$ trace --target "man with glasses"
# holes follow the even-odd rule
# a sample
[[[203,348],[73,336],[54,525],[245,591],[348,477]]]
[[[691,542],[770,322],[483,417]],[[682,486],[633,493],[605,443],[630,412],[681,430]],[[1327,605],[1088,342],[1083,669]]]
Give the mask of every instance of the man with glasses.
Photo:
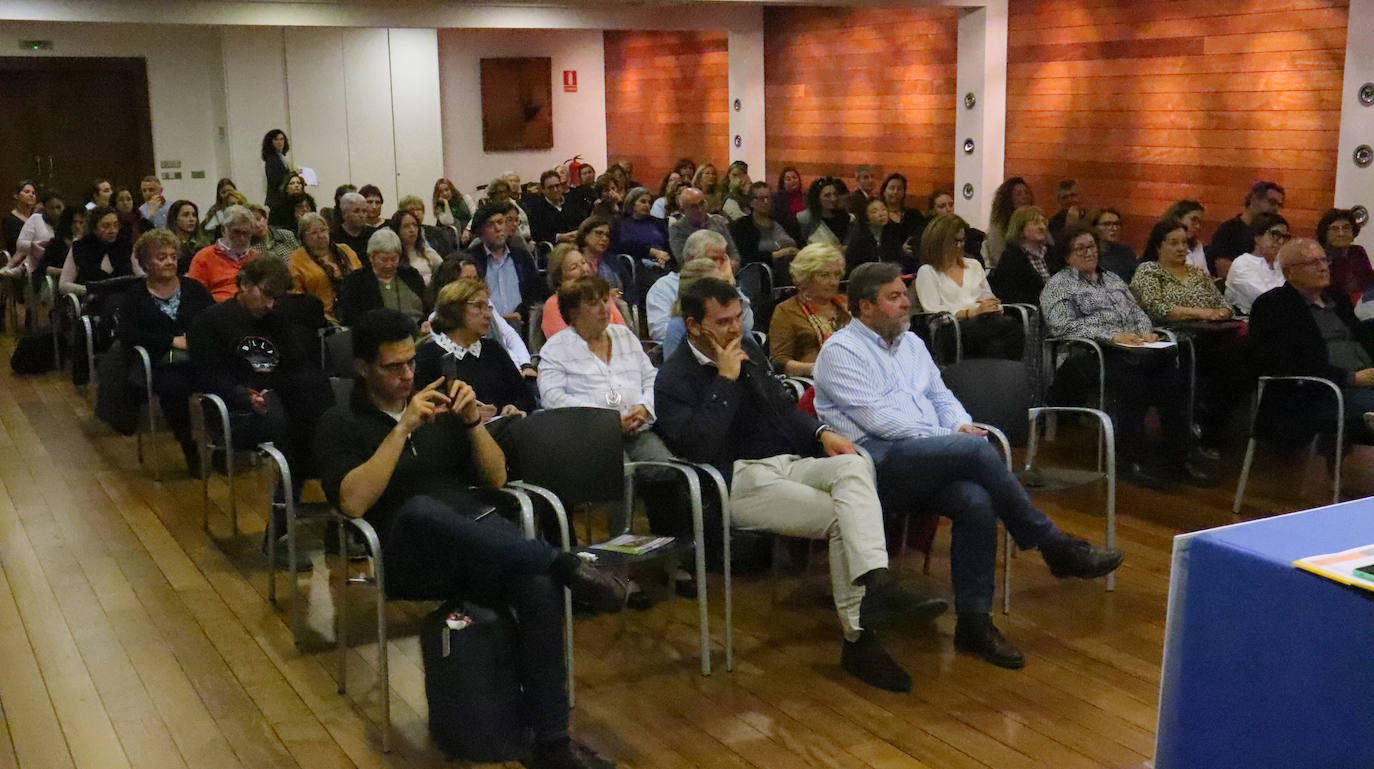
[[[479,490],[506,483],[505,456],[485,427],[473,389],[461,380],[440,378],[423,384],[415,382],[415,324],[394,309],[368,311],[352,328],[354,365],[359,378],[348,401],[324,414],[314,446],[325,496],[345,515],[368,520],[381,541],[388,595],[446,600],[462,598],[515,615],[514,643],[508,653],[522,691],[521,714],[535,741],[525,765],[534,769],[575,769],[615,766],[570,738],[567,681],[562,629],[562,587],[570,587],[574,596],[607,613],[621,610],[626,602],[626,583],[538,540],[523,539],[516,525],[493,511]]]
[[[1237,256],[1231,264],[1226,276],[1225,298],[1242,313],[1249,313],[1252,305],[1259,296],[1284,284],[1284,276],[1277,263],[1276,258],[1282,246],[1289,241],[1288,225],[1285,219],[1276,213],[1259,213],[1252,219],[1253,251]]]
[[[686,241],[694,233],[700,230],[711,230],[720,234],[726,240],[726,249],[732,261],[737,265],[741,262],[740,253],[730,232],[728,220],[724,216],[707,213],[705,195],[704,191],[694,187],[684,187],[678,195],[678,202],[682,215],[669,226],[669,240],[670,250],[677,262],[679,267],[688,261],[684,256]]]
[[[237,294],[199,313],[186,335],[193,372],[200,390],[221,397],[229,408],[234,450],[251,450],[263,441],[271,441],[283,450],[293,470],[293,479],[314,478],[310,447],[317,421],[334,400],[330,384],[302,340],[315,337],[312,331],[301,333],[281,311],[274,311],[278,302],[291,288],[292,278],[282,259],[263,257],[245,263],[236,275]],[[285,562],[285,518],[277,520],[279,562]],[[298,551],[297,570],[309,569],[309,558]]]
[[[1214,275],[1225,276],[1232,261],[1237,257],[1253,250],[1255,233],[1253,226],[1254,217],[1262,213],[1278,213],[1284,204],[1285,196],[1284,188],[1275,181],[1258,181],[1251,187],[1244,200],[1245,209],[1235,217],[1222,223],[1217,229],[1205,251],[1210,273]]]
[[[1260,375],[1323,377],[1342,388],[1345,419],[1353,439],[1366,443],[1374,439],[1369,424],[1374,407],[1374,335],[1357,321],[1347,295],[1331,288],[1330,266],[1322,246],[1312,239],[1289,240],[1278,252],[1277,260],[1286,282],[1254,301],[1250,324],[1250,341]],[[1298,388],[1277,386],[1265,399],[1265,413],[1289,418],[1330,413],[1332,397],[1325,388]]]
[[[529,200],[526,209],[533,241],[554,243],[574,241],[578,227],[588,212],[580,203],[567,199],[567,185],[556,170],[548,170],[541,174],[540,183],[542,194]]]

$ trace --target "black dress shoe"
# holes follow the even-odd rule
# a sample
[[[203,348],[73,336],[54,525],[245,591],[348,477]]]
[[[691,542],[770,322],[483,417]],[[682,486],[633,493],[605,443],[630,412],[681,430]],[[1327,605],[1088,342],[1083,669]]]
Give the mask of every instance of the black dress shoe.
[[[1120,549],[1095,546],[1085,540],[1063,536],[1040,545],[1040,551],[1043,559],[1054,576],[1060,578],[1069,578],[1092,579],[1104,576],[1115,570],[1124,561],[1124,554]]]
[[[629,593],[627,581],[583,563],[573,570],[569,584],[574,601],[587,606],[598,612],[613,613],[621,611],[626,605]]]
[[[907,589],[894,582],[890,582],[882,586],[867,588],[861,603],[860,625],[865,628],[882,626],[899,620],[911,622],[925,622],[933,620],[946,612],[950,606],[946,600]]]
[[[1025,665],[1025,659],[1023,653],[1008,641],[993,624],[989,615],[960,615],[957,622],[954,641],[956,650],[977,656],[995,665],[1009,669],[1020,669]]]
[[[903,693],[911,691],[912,681],[910,675],[896,663],[880,644],[872,630],[865,630],[855,642],[844,641],[841,663],[845,671],[874,687],[893,692]]]

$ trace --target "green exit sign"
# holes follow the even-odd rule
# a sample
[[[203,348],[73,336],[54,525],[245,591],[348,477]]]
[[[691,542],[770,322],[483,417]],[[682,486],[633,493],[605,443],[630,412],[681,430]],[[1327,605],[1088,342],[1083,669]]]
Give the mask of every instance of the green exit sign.
[[[53,41],[49,40],[20,40],[19,45],[22,50],[35,51],[48,51],[53,50]]]

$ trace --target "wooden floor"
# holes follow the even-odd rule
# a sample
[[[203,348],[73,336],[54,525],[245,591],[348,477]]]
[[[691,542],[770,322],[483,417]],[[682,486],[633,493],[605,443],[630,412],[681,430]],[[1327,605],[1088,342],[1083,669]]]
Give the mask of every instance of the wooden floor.
[[[335,693],[335,654],[323,642],[296,649],[284,615],[266,600],[266,575],[257,548],[267,501],[265,478],[239,484],[242,536],[228,539],[223,482],[213,483],[215,540],[199,528],[199,485],[176,469],[160,484],[136,464],[133,439],[116,436],[92,420],[88,404],[61,374],[14,379],[4,367],[0,392],[0,769],[225,768],[439,767],[446,764],[428,740],[416,629],[426,606],[394,604],[391,649],[395,751],[380,753],[374,644],[361,644],[351,657],[349,697]],[[642,613],[578,621],[575,730],[581,738],[626,767],[837,767],[963,769],[1145,767],[1152,753],[1171,535],[1229,521],[1230,479],[1213,491],[1163,494],[1122,486],[1119,532],[1127,557],[1113,594],[1100,584],[1056,582],[1033,552],[1016,558],[1013,613],[996,621],[1028,654],[1024,671],[1007,671],[952,652],[953,617],[883,636],[917,683],[908,696],[880,692],[848,678],[838,667],[839,636],[821,568],[783,583],[775,604],[767,576],[740,578],[736,586],[738,666],[706,678],[696,670],[695,604],[679,598]],[[1312,506],[1322,501],[1316,471],[1310,498],[1298,497],[1292,461],[1276,457],[1260,464],[1251,515]],[[1101,539],[1101,491],[1088,489],[1036,496],[1050,515],[1072,533]],[[912,580],[948,596],[947,525],[939,535],[931,578],[922,578],[915,555],[898,564]],[[357,638],[376,639],[366,608],[357,601],[348,623]],[[321,583],[310,608],[313,622],[327,627],[332,605]],[[166,436],[159,446],[165,464],[179,469],[182,462]],[[719,638],[720,584],[712,582],[713,631]],[[0,337],[0,353],[7,357],[14,341]],[[1369,481],[1355,476],[1350,491]]]

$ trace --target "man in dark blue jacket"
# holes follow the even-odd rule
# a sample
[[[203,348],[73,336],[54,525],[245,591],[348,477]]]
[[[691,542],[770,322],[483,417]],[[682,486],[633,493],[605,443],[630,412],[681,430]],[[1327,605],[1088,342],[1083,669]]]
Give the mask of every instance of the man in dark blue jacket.
[[[832,588],[844,635],[843,668],[870,685],[893,691],[909,691],[912,679],[883,649],[868,625],[883,613],[914,612],[930,616],[946,609],[945,602],[924,600],[897,587],[889,571],[881,508],[876,492],[871,463],[846,439],[799,410],[771,373],[764,352],[742,334],[739,291],[724,281],[708,278],[696,282],[678,297],[689,337],[664,364],[655,381],[656,429],[677,456],[714,465],[731,478],[730,511],[735,526],[771,531],[790,536],[829,539]]]

